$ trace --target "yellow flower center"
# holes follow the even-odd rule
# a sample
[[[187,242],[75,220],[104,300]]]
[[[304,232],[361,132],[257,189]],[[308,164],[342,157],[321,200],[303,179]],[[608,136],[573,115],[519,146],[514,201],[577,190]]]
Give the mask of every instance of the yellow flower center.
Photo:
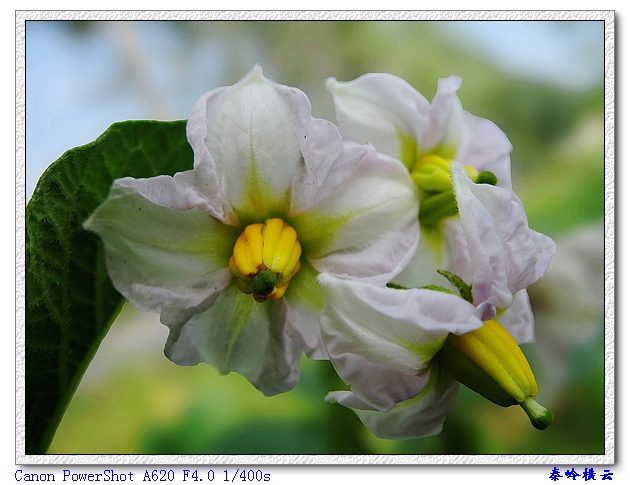
[[[252,294],[256,302],[263,302],[269,299],[279,299],[284,295],[290,283],[292,277],[296,274],[300,267],[301,246],[295,230],[280,218],[267,219],[264,223],[257,223],[248,225],[237,239],[229,263],[230,270],[237,279],[237,286],[243,293]]]
[[[450,167],[453,160],[445,158],[436,154],[430,154],[418,159],[411,168],[411,176],[415,183],[422,189],[429,192],[442,192],[450,189],[452,185],[450,171]],[[470,166],[464,166],[469,176],[474,181],[476,181],[479,173],[476,169]]]

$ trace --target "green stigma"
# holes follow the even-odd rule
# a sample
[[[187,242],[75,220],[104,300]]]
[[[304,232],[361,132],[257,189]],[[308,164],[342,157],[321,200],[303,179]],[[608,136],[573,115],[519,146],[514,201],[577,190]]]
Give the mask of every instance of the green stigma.
[[[480,184],[487,184],[491,185],[496,186],[498,180],[495,174],[489,171],[480,171],[475,181],[475,183]]]
[[[278,279],[276,273],[272,271],[267,269],[268,270],[263,270],[254,276],[251,282],[253,294],[262,297],[270,295],[273,291],[277,283]]]

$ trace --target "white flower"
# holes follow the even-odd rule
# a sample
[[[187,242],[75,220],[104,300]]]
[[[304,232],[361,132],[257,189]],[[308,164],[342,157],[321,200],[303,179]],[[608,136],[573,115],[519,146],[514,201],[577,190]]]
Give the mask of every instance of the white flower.
[[[473,301],[478,308],[478,315],[484,320],[494,319],[497,309],[502,316],[502,321],[519,344],[533,342],[534,321],[525,289],[544,275],[555,252],[555,243],[547,236],[530,229],[523,205],[519,198],[510,190],[485,184],[475,184],[469,179],[465,170],[458,163],[453,163],[451,170],[454,191],[460,217],[447,220],[449,253],[454,256],[448,269],[472,285]]]
[[[445,240],[448,236],[445,220],[457,212],[451,192],[450,167],[454,161],[465,167],[470,177],[475,181],[481,171],[493,172],[497,179],[496,186],[511,189],[510,154],[512,147],[505,134],[491,121],[475,116],[463,110],[457,95],[462,80],[456,76],[439,80],[437,92],[431,103],[405,81],[393,75],[370,73],[349,82],[339,82],[332,78],[327,80],[327,89],[332,93],[339,129],[345,139],[361,144],[370,143],[380,152],[399,160],[406,166],[412,178],[420,188],[419,196],[422,236],[418,250],[411,264],[395,281],[401,285],[412,286],[440,282],[435,269],[446,269],[457,255],[450,252]]]
[[[319,278],[329,301],[322,324],[325,345],[331,360],[341,378],[351,386],[351,391],[332,392],[327,398],[353,409],[368,428],[381,438],[410,439],[439,433],[450,410],[455,406],[458,383],[433,358],[442,347],[449,334],[463,335],[480,328],[487,321],[497,319],[519,344],[533,340],[533,320],[525,288],[543,275],[555,250],[552,239],[530,229],[520,200],[509,190],[499,187],[475,184],[458,163],[452,165],[452,179],[461,217],[451,218],[448,243],[458,257],[450,269],[473,287],[471,301],[449,293],[424,289],[403,290],[378,287],[364,282],[343,280],[323,273]]]
[[[436,155],[449,161],[457,161],[478,171],[486,170],[494,173],[497,177],[499,186],[511,188],[510,155],[512,147],[505,134],[491,121],[473,115],[463,110],[456,93],[461,85],[461,78],[454,76],[439,80],[437,92],[431,104],[406,81],[390,74],[369,73],[349,82],[339,82],[332,78],[327,79],[326,86],[333,96],[338,125],[344,138],[360,144],[370,143],[379,151],[403,162],[411,172],[422,159],[431,155]]]
[[[344,147],[336,127],[328,121],[311,118],[311,106],[305,94],[295,88],[280,85],[265,78],[258,66],[234,86],[215,89],[202,97],[195,106],[187,124],[187,136],[194,152],[194,169],[174,175],[142,179],[123,178],[115,182],[108,198],[84,225],[101,236],[106,250],[108,271],[116,288],[139,310],[161,313],[161,321],[171,329],[164,353],[179,365],[195,365],[203,361],[223,372],[237,371],[268,396],[294,388],[299,378],[298,363],[303,350],[312,358],[325,358],[319,330],[319,316],[325,305],[325,296],[316,279],[320,271],[383,285],[403,269],[416,249],[418,236],[416,189],[400,164],[365,147]]]
[[[481,327],[482,322],[475,314],[475,307],[458,296],[428,289],[416,289],[402,290],[386,288],[354,280],[344,280],[328,274],[321,274],[319,280],[325,290],[329,304],[326,309],[322,321],[323,338],[332,363],[341,379],[351,387],[351,391],[331,392],[326,399],[350,407],[377,437],[392,439],[411,439],[439,433],[446,417],[455,405],[458,383],[431,360],[442,347],[449,333],[464,333]]]

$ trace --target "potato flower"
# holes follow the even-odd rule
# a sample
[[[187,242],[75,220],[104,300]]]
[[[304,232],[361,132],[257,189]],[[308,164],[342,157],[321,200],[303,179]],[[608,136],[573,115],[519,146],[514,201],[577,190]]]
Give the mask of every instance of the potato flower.
[[[527,224],[520,200],[511,192],[510,143],[505,134],[492,122],[464,111],[457,96],[462,80],[457,76],[440,79],[435,97],[429,102],[407,82],[392,74],[370,73],[349,82],[339,82],[330,77],[326,84],[333,97],[338,125],[344,138],[358,144],[372,144],[378,151],[401,161],[418,187],[418,201],[420,209],[421,240],[417,251],[409,265],[393,282],[406,287],[414,287],[442,283],[437,270],[448,270],[473,283],[471,269],[473,264],[477,275],[498,270],[494,263],[484,267],[479,261],[486,261],[489,246],[482,244],[475,246],[478,256],[470,258],[468,245],[462,236],[461,224],[483,239],[495,233],[489,228],[477,230],[470,225],[491,226],[493,221],[477,220],[471,212],[470,199],[463,203],[455,190],[464,191],[469,184],[460,183],[456,190],[451,175],[454,164],[463,167],[469,180],[476,183],[472,190],[489,203],[500,194],[505,206],[497,205],[493,217],[510,227],[514,211],[520,212],[516,219]],[[506,282],[504,274],[501,281],[496,280],[491,292],[479,279],[474,285],[475,299],[479,304],[489,298],[485,319],[491,318],[490,313],[508,308],[520,315],[519,324],[509,329],[520,343],[533,342],[533,316],[525,286],[518,292],[511,291],[519,282]],[[517,247],[522,255],[532,262],[538,256],[534,253],[526,256],[531,248]],[[539,271],[538,267],[523,266],[530,271]],[[486,240],[491,246],[501,242]],[[491,281],[486,273],[482,280]],[[514,247],[523,241],[512,241]],[[492,185],[506,190],[498,191]]]
[[[552,415],[534,400],[538,390],[534,376],[517,344],[533,340],[533,322],[525,288],[544,275],[556,247],[551,239],[530,229],[522,204],[513,192],[501,187],[474,183],[462,165],[453,162],[451,169],[453,185],[460,216],[449,218],[448,242],[454,254],[459,255],[447,274],[460,294],[446,288],[429,287],[405,289],[393,289],[322,273],[319,278],[326,292],[328,303],[322,323],[324,341],[331,360],[341,378],[351,386],[351,390],[330,393],[327,400],[352,408],[367,427],[378,437],[393,439],[412,439],[440,433],[445,419],[455,405],[459,381],[501,406],[520,404],[536,427],[543,429],[551,423]]]
[[[422,235],[418,251],[409,266],[395,281],[401,285],[410,286],[440,282],[436,270],[448,268],[451,258],[458,257],[449,252],[445,220],[457,213],[450,176],[450,165],[456,161],[465,167],[470,179],[480,183],[490,183],[511,190],[510,154],[512,147],[505,134],[492,122],[464,111],[456,93],[462,82],[458,75],[439,80],[436,94],[431,103],[405,81],[394,75],[382,73],[370,73],[348,82],[339,82],[333,78],[328,79],[326,86],[332,95],[339,129],[345,140],[361,144],[370,143],[378,151],[401,161],[419,188],[418,197]]]
[[[257,65],[238,84],[209,91],[195,104],[187,125],[187,136],[194,153],[194,169],[174,175],[143,179],[123,178],[114,182],[109,196],[84,225],[104,241],[109,274],[116,288],[139,310],[161,314],[161,322],[171,329],[164,350],[168,358],[181,366],[207,362],[222,373],[239,372],[267,396],[294,388],[299,378],[298,363],[303,350],[312,358],[327,358],[321,343],[319,320],[327,299],[316,278],[322,272],[384,286],[409,263],[419,239],[417,191],[403,166],[367,147],[345,147],[334,124],[311,116],[311,106],[305,94],[296,88],[281,85],[265,78]]]

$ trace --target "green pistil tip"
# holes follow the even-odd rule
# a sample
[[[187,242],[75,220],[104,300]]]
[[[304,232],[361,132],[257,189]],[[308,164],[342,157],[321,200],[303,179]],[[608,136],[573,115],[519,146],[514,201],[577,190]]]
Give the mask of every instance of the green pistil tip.
[[[498,180],[495,174],[489,171],[482,171],[478,174],[476,182],[478,184],[487,184],[495,186],[497,184]]]
[[[252,280],[252,290],[255,295],[263,296],[267,296],[273,291],[275,286],[277,283],[277,277],[276,273],[270,270],[266,269],[259,272]]]
[[[519,403],[528,416],[533,426],[540,430],[544,430],[552,423],[554,418],[552,413],[535,401],[535,400],[532,396],[528,396],[523,402]]]

